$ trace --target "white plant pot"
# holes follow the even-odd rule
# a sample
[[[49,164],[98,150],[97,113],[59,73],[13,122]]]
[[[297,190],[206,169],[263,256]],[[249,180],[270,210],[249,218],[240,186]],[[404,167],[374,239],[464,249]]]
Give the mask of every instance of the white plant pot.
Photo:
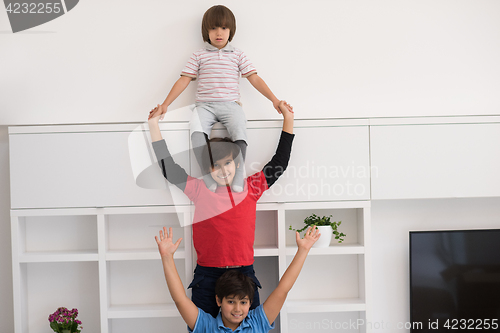
[[[320,237],[313,245],[314,248],[324,248],[329,247],[332,237],[332,230],[331,226],[317,226],[321,235]]]

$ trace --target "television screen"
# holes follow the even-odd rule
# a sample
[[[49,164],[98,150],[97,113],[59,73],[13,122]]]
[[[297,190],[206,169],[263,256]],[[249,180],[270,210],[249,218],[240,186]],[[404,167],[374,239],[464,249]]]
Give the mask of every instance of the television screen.
[[[421,332],[492,331],[500,331],[500,230],[455,230],[451,231],[422,231],[410,232],[410,317],[412,325],[412,332]]]

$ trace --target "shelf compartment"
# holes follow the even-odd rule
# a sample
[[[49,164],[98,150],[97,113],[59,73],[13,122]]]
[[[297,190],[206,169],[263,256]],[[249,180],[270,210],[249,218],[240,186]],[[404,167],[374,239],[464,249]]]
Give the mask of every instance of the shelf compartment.
[[[254,249],[264,249],[262,248],[277,249],[278,247],[278,224],[277,211],[273,210],[261,210],[256,212],[255,232]]]
[[[321,217],[332,215],[331,221],[342,221],[338,230],[346,235],[343,242],[339,244],[333,235],[329,248],[332,254],[354,251],[353,253],[358,253],[363,252],[364,242],[364,233],[363,208],[337,208],[339,209],[327,208],[320,209],[312,208],[288,210],[285,213],[286,239],[286,247],[292,247],[296,246],[295,237],[295,232],[289,229],[290,225],[294,229],[302,229],[305,225],[303,222],[306,217],[315,214]],[[312,250],[319,252],[315,247]],[[329,255],[328,251],[324,252]]]
[[[108,298],[108,308],[112,309],[118,306],[141,306],[155,304],[174,305],[166,284],[162,264],[160,260],[130,260],[122,261],[118,261],[108,261],[106,264],[107,268]],[[187,288],[186,277],[181,273],[185,271],[185,260],[177,260],[176,258],[175,263],[183,284]]]
[[[360,276],[359,267],[363,260],[364,255],[347,254],[349,255],[321,256],[308,256],[305,262],[300,275],[289,293],[288,298],[289,301],[297,301],[324,300],[330,301],[340,299],[356,299],[365,297],[360,286],[361,277]],[[286,262],[288,267],[293,257],[292,256],[286,256]],[[311,281],[314,281],[314,287],[311,286]]]
[[[76,308],[80,311],[78,317],[84,324],[84,328],[90,332],[100,332],[99,316],[100,318],[98,272],[98,262],[57,262],[55,263],[33,263],[21,264],[26,280],[26,286],[24,298],[26,300],[27,312],[23,321],[27,321],[28,333],[45,333],[49,329],[47,320],[48,316],[62,306],[69,309]]]
[[[70,256],[73,254],[97,254],[97,217],[94,215],[60,215],[58,216],[31,216],[19,217],[19,255],[28,259],[35,254],[37,258],[39,252],[58,254],[64,256]],[[47,259],[51,262],[50,255]],[[55,261],[61,261],[56,259]]]
[[[159,235],[159,231],[164,227],[172,227],[175,240],[181,237],[185,238],[184,229],[180,225],[179,218],[176,213],[153,213],[149,214],[118,214],[106,215],[106,238],[107,260],[123,260],[121,259],[112,259],[113,257],[120,258],[122,254],[128,253],[133,257],[148,259],[158,258],[151,253],[158,252],[155,236]],[[185,239],[180,243],[179,252],[184,250]]]

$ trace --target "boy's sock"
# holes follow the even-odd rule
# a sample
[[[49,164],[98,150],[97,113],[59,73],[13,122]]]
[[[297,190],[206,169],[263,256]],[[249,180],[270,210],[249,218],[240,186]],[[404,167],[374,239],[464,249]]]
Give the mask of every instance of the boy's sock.
[[[203,175],[203,179],[207,187],[210,191],[215,192],[217,188],[217,184],[213,178],[212,178],[211,174],[204,170],[202,160],[202,153],[206,146],[208,141],[208,137],[205,133],[201,132],[193,132],[191,137],[194,155],[199,165]]]
[[[236,168],[236,169],[231,188],[235,192],[242,192],[244,188],[245,166],[245,162],[247,145],[244,140],[238,140],[234,142],[240,149],[240,154],[235,161],[236,164],[240,166]]]

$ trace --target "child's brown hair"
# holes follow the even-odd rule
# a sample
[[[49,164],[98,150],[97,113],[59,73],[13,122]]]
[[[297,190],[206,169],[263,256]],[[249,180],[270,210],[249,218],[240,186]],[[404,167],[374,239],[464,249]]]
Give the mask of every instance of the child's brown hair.
[[[255,285],[252,279],[244,274],[237,270],[229,270],[219,277],[216,283],[215,289],[215,293],[221,302],[224,297],[233,296],[237,297],[241,299],[248,297],[250,304],[254,297],[255,289]]]
[[[222,5],[215,5],[207,10],[204,15],[202,21],[202,32],[203,40],[210,43],[209,36],[209,30],[213,28],[220,27],[224,27],[228,28],[230,32],[228,40],[230,42],[235,34],[236,28],[236,21],[234,15],[231,10],[226,7]]]
[[[215,162],[228,156],[231,156],[234,160],[240,154],[240,150],[238,146],[229,138],[225,137],[226,138],[213,138],[208,140],[207,144],[204,148],[202,154],[202,166],[205,171],[211,172],[214,166]]]

